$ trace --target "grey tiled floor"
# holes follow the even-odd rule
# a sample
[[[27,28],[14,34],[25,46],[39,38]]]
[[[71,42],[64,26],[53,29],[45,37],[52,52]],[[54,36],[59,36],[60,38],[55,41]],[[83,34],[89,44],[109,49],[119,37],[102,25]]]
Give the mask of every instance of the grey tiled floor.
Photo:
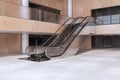
[[[61,59],[54,59],[50,61],[42,62],[35,62],[20,60],[17,58],[26,57],[25,55],[17,56],[1,57],[0,60],[0,80],[120,80],[120,49],[97,49],[95,50],[91,50],[76,56],[72,57],[65,58]]]

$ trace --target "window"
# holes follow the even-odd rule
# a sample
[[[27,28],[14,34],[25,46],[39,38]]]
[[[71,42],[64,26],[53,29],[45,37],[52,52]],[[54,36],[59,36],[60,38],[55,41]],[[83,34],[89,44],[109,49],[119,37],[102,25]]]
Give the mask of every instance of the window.
[[[115,24],[120,23],[119,20],[120,15],[116,14],[117,15],[111,15],[111,20],[112,22],[110,23]]]
[[[104,24],[120,24],[120,6],[113,6],[115,7],[102,8],[98,9],[94,9],[90,12],[93,13],[91,15],[96,18],[98,18],[102,20]]]
[[[60,10],[56,9],[46,6],[40,5],[33,3],[29,3],[29,7],[34,8],[33,10],[32,8],[31,14],[32,14],[31,18],[35,20],[37,20],[49,22],[58,23],[60,15]]]

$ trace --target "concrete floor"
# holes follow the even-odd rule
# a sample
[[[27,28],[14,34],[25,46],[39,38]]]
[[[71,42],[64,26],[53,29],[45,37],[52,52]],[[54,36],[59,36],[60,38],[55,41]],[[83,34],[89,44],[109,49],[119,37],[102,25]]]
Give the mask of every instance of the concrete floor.
[[[72,57],[61,59],[54,59],[50,61],[42,62],[35,62],[20,60],[17,58],[25,57],[24,55],[20,56],[14,56],[4,57],[0,57],[0,80],[120,80],[120,49],[95,49],[97,50],[92,50],[81,54],[74,57]]]

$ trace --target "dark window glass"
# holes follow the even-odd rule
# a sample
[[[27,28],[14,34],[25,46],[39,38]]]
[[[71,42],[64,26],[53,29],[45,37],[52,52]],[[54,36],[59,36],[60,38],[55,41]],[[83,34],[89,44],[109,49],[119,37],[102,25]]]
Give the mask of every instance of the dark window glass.
[[[118,7],[111,7],[110,10],[110,15],[112,15],[119,14],[120,12],[120,6],[116,6]]]
[[[95,9],[90,12],[92,12],[92,16],[96,18],[98,18],[102,20],[104,24],[119,24],[120,22],[120,6],[114,6],[116,7],[111,7],[105,8]]]
[[[39,46],[43,44],[44,42],[48,40],[51,35],[42,35],[30,34],[29,37],[29,46]]]
[[[29,3],[29,7],[34,8],[33,10],[32,8],[31,15],[31,19],[36,20],[44,21],[49,22],[58,23],[60,14],[60,10],[56,9],[46,6],[40,5],[33,3]]]

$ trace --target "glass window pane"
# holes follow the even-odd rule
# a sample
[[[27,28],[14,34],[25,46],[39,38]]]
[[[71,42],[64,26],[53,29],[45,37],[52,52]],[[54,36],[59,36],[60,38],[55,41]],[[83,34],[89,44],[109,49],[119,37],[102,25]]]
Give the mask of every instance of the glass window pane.
[[[96,18],[103,20],[101,19],[103,19],[102,16],[100,16]]]
[[[118,15],[113,15],[111,16],[112,18],[111,22],[112,20],[112,24],[118,24],[119,22],[119,15],[117,14]]]
[[[103,16],[103,19],[102,19],[105,25],[106,24],[110,24],[110,16]]]

